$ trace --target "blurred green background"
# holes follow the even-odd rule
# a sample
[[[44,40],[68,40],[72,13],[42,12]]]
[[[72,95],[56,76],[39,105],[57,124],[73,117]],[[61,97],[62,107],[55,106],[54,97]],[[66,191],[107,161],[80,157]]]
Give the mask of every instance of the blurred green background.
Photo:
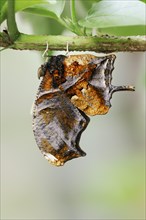
[[[120,92],[113,95],[112,102],[112,107],[107,115],[92,117],[89,125],[82,135],[80,146],[87,153],[86,157],[70,161],[63,166],[58,168],[51,165],[44,159],[35,142],[32,130],[32,117],[30,113],[33,102],[40,82],[37,78],[37,68],[44,62],[41,57],[39,52],[6,50],[1,53],[1,166],[1,220],[24,219],[72,219],[125,219],[140,220],[145,219],[145,68],[145,53],[118,53],[113,74],[113,85],[133,85],[137,88],[135,92]],[[35,16],[18,14],[17,18],[19,30],[26,33],[34,33],[34,28],[36,34],[44,33],[59,34],[63,31],[62,27],[53,21]],[[38,26],[33,28],[31,24],[37,22]],[[85,14],[82,8],[80,14]]]

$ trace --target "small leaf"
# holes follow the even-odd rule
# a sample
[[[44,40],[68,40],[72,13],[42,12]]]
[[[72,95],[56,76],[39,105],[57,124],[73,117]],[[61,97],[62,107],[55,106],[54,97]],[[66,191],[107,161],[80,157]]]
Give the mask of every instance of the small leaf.
[[[92,8],[89,11],[87,17],[85,17],[85,19],[80,20],[79,23],[82,26],[89,28],[103,28],[124,26],[141,25],[145,25],[145,4],[142,2],[137,0],[133,1],[115,1],[111,0],[109,1],[103,0],[103,1],[93,4]]]
[[[15,0],[15,12],[24,10],[24,9],[36,4],[40,4],[45,2],[48,0],[30,0],[32,1],[28,0],[21,1],[23,0],[19,1],[21,0]],[[0,23],[1,23],[6,19],[7,15],[7,1],[1,0],[6,3],[3,4],[3,8],[2,6],[0,13],[1,11]]]
[[[32,1],[28,0],[23,0],[25,1],[21,0],[15,0],[15,11],[18,12],[16,11],[21,11],[34,5],[40,4],[47,3],[47,0],[30,0]]]
[[[60,16],[63,11],[65,4],[65,0],[15,0],[15,12],[22,11],[26,9],[31,13],[39,14],[41,15],[50,17],[55,18],[60,17]],[[7,2],[4,0],[1,1],[5,1],[5,3],[2,8],[0,22],[1,23],[6,19],[7,9]]]
[[[63,0],[58,0],[54,1],[52,3],[42,4],[32,6],[26,9],[25,12],[29,12],[30,13],[39,15],[47,17],[55,18],[55,19],[61,15],[63,11],[65,5],[65,1]]]

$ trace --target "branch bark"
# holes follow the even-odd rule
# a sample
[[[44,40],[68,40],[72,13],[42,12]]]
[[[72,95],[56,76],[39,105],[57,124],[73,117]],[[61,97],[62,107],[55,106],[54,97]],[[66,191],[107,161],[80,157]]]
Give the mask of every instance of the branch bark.
[[[96,36],[58,36],[32,35],[28,35],[21,33],[20,33],[19,37],[14,41],[16,42],[12,42],[7,32],[6,31],[1,33],[0,34],[0,46],[5,48],[9,48],[17,50],[32,50],[43,51],[46,49],[46,45],[48,42],[48,46],[49,50],[66,50],[66,47],[68,43],[69,51],[75,51],[73,50],[82,51],[91,51],[107,53],[114,52],[135,52],[146,51],[146,38],[145,36],[141,36],[119,37],[113,37],[105,35],[100,37]]]

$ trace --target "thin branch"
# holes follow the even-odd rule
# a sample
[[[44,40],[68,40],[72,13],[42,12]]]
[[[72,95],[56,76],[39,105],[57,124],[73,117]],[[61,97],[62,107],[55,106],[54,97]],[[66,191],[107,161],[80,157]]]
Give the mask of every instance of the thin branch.
[[[19,33],[15,19],[15,1],[13,0],[8,0],[8,4],[7,17],[7,24],[9,32],[10,39],[13,41],[19,36]]]
[[[8,47],[12,49],[21,50],[31,50],[44,51],[46,47],[46,41],[48,44],[49,50],[66,50],[66,46],[68,42],[69,51],[91,51],[108,53],[113,52],[119,52],[126,51],[133,52],[146,51],[146,38],[145,36],[121,37],[114,37],[104,36],[100,37],[94,36],[95,37],[89,36],[77,36],[73,37],[69,36],[51,36],[31,35],[21,34],[13,44],[12,43],[9,39],[8,33],[4,32],[0,34],[0,46],[3,47]]]

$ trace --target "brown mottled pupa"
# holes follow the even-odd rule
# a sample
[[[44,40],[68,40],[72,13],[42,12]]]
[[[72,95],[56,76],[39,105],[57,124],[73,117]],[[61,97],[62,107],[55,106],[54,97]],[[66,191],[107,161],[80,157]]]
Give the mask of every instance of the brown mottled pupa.
[[[69,160],[87,155],[79,146],[80,136],[89,123],[89,119],[87,115],[91,116],[95,115],[106,114],[111,106],[110,101],[113,93],[117,91],[126,90],[132,91],[135,89],[131,86],[114,86],[111,84],[112,78],[112,72],[114,68],[115,55],[113,54],[101,57],[97,57],[89,54],[83,54],[79,55],[62,56],[64,55],[53,56],[43,65],[39,69],[38,76],[43,78],[40,85],[34,107],[33,120],[33,129],[36,141],[38,146],[45,157],[50,163],[57,166],[61,166]]]

